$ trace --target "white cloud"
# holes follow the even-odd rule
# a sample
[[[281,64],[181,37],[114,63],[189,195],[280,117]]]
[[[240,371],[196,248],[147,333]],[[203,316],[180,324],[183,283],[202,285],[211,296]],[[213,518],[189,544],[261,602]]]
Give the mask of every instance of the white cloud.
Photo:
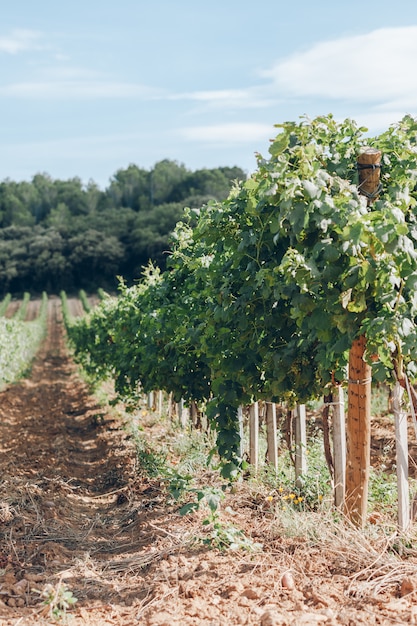
[[[40,33],[26,29],[14,29],[9,36],[0,36],[0,52],[4,52],[10,54],[15,54],[19,52],[26,51],[38,48],[37,42],[40,37]]]
[[[249,96],[248,90],[236,90],[230,89],[228,90],[214,90],[200,91],[178,94],[171,97],[171,99],[188,99],[200,101],[214,101],[237,100],[247,100]]]
[[[227,123],[224,124],[187,127],[183,128],[178,131],[184,139],[191,141],[196,141],[210,143],[245,143],[255,141],[262,141],[275,135],[273,127],[269,125],[257,123]]]
[[[206,105],[212,109],[243,109],[264,108],[272,105],[276,103],[276,98],[272,99],[264,96],[263,89],[255,88],[248,88],[246,89],[202,90],[204,91],[187,92],[180,94],[174,94],[168,98],[172,100],[187,100],[201,103]]]
[[[101,80],[101,76],[96,72],[85,68],[58,63],[60,64],[41,67],[36,68],[38,80],[51,83],[55,81],[57,82],[61,82],[69,80],[78,81],[94,81]]]
[[[0,88],[0,95],[11,97],[39,99],[83,99],[106,98],[129,98],[150,99],[161,96],[159,91],[143,85],[131,83],[112,82],[100,81],[85,81],[63,80],[64,81],[26,82],[9,84]]]
[[[286,96],[327,98],[366,102],[395,101],[395,108],[401,103],[412,102],[415,107],[417,103],[417,74],[415,70],[417,55],[417,26],[394,28],[382,28],[366,34],[348,37],[318,43],[305,51],[294,54],[276,64],[271,70],[263,72],[263,76],[272,79],[276,87]]]

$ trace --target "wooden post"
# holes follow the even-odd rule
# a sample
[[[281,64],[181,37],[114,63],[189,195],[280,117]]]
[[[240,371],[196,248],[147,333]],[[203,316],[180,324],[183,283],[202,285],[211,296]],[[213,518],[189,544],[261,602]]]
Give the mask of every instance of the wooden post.
[[[256,471],[258,469],[259,459],[259,406],[257,401],[250,406],[249,421],[249,458],[251,465],[253,465]]]
[[[266,405],[266,418],[267,440],[267,455],[268,463],[274,467],[275,473],[279,472],[278,471],[278,458],[277,435],[277,430],[276,407],[275,403],[267,402]]]
[[[306,427],[306,412],[305,405],[297,405],[295,412],[295,470],[296,484],[298,485],[302,483],[302,477],[307,473],[307,461],[306,450],[307,446]]]
[[[201,424],[199,421],[199,416],[197,403],[195,401],[191,401],[190,406],[190,417],[191,423],[193,428],[200,428],[201,430]]]
[[[366,520],[370,465],[371,426],[371,367],[364,359],[366,340],[364,336],[360,336],[354,341],[350,351],[349,363],[347,437],[346,487],[345,512],[350,521],[359,527],[363,527]],[[381,151],[371,148],[367,148],[358,156],[359,192],[367,197],[367,204],[370,205],[376,198],[379,192]]]
[[[362,153],[358,155],[357,163],[359,179],[358,189],[361,194],[367,197],[367,204],[370,205],[377,197],[380,190],[380,171],[381,151],[368,147]]]
[[[189,410],[185,407],[183,399],[182,398],[178,404],[177,402],[177,413],[179,417],[179,420],[181,428],[186,428],[189,422]]]
[[[396,457],[397,478],[398,500],[398,527],[403,532],[409,529],[410,522],[410,504],[408,478],[408,445],[407,422],[407,415],[403,407],[403,400],[404,390],[398,381],[394,387],[392,403],[395,423]]]
[[[168,403],[167,410],[168,416],[172,423],[174,420],[174,415],[176,411],[176,404],[174,401],[172,392],[171,391],[168,395]]]
[[[343,508],[345,495],[346,473],[346,438],[345,413],[344,390],[340,384],[333,391],[333,414],[332,418],[333,426],[333,449],[334,471],[334,503],[337,508]]]
[[[157,406],[158,416],[161,417],[162,417],[163,407],[163,394],[162,390],[160,390],[158,391],[157,400]]]
[[[154,392],[152,391],[148,393],[147,399],[147,403],[148,409],[153,410],[154,408]]]
[[[365,336],[361,336],[354,341],[350,351],[349,362],[347,433],[346,495],[345,504],[347,517],[358,527],[364,527],[366,518],[370,465],[371,419],[371,366],[363,360],[366,342]]]
[[[239,406],[237,411],[239,428],[240,442],[240,448],[239,450],[240,458],[243,458],[244,454],[244,435],[243,414],[243,407]]]

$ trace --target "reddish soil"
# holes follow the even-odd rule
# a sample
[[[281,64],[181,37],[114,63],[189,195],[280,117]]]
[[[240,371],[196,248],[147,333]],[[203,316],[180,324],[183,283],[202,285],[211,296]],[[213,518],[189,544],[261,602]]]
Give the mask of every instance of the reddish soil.
[[[25,321],[32,321],[36,319],[38,317],[41,304],[41,300],[31,300],[28,304]]]
[[[21,301],[19,300],[13,300],[9,302],[5,316],[6,318],[11,319],[16,314],[20,307]]]
[[[293,515],[274,505],[278,494],[269,495],[263,486],[241,482],[222,504],[222,524],[232,524],[243,530],[247,538],[264,546],[256,552],[209,549],[197,540],[216,529],[202,526],[202,513],[180,518],[177,505],[170,503],[161,480],[145,478],[137,466],[134,444],[119,412],[102,409],[81,380],[65,346],[59,299],[49,301],[48,335],[33,365],[30,378],[10,386],[0,394],[0,538],[0,626],[31,626],[66,622],[58,596],[63,587],[79,601],[69,609],[68,623],[77,626],[131,625],[168,626],[192,625],[225,626],[238,624],[259,626],[417,624],[417,559],[410,542],[401,541],[383,517],[362,533],[332,519],[326,511]],[[165,433],[153,415],[145,415],[146,436],[156,440]],[[48,590],[52,605],[44,603]]]

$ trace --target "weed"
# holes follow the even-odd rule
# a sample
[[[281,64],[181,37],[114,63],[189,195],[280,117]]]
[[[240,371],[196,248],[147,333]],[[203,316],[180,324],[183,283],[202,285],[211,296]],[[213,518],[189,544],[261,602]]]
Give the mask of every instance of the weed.
[[[67,611],[77,602],[77,598],[73,596],[72,591],[68,588],[66,584],[60,581],[57,585],[46,584],[43,590],[38,592],[43,599],[43,603],[48,610],[49,617],[65,624],[67,621],[70,615]]]
[[[280,456],[279,469],[277,474],[272,467],[265,465],[256,477],[252,477],[253,481],[260,482],[269,489],[271,499],[275,505],[279,504],[281,508],[291,505],[298,510],[316,510],[322,507],[322,502],[331,496],[331,479],[323,450],[323,443],[319,434],[309,439],[307,450],[307,471],[296,483],[294,470],[288,450],[283,450]]]
[[[142,439],[137,437],[136,442],[136,451],[137,467],[139,472],[151,478],[162,477],[166,477],[169,473],[166,455],[163,451],[158,451],[153,448]]]
[[[207,511],[202,523],[207,530],[203,537],[199,539],[203,544],[221,550],[237,550],[241,549],[251,551],[255,551],[262,548],[261,544],[256,543],[246,536],[242,530],[229,523],[225,522],[221,519],[219,507],[221,502],[224,498],[224,490],[211,487],[194,488],[188,487],[190,480],[184,483],[184,491],[195,496],[194,500],[182,506],[179,512],[182,515],[187,515],[201,509]]]
[[[242,530],[229,523],[223,523],[217,513],[206,518],[202,523],[209,528],[209,533],[201,540],[204,544],[223,551],[228,549],[233,550],[258,551],[262,549],[262,544],[253,542],[251,538],[247,537]]]

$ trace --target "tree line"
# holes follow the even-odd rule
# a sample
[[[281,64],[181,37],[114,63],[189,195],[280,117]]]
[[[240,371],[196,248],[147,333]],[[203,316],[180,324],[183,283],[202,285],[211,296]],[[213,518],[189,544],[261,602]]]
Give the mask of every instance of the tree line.
[[[164,270],[170,246],[170,238],[177,222],[182,219],[185,207],[200,208],[212,200],[221,201],[227,197],[234,181],[246,179],[246,173],[240,167],[223,167],[191,171],[176,161],[162,160],[149,170],[131,164],[126,168],[117,170],[104,191],[92,180],[85,186],[78,177],[67,180],[57,180],[44,173],[38,173],[29,181],[15,182],[7,178],[0,183],[0,293],[47,292],[56,293],[63,289],[69,292],[81,289],[115,289],[118,276],[123,276],[128,284],[140,277],[149,260]]]

